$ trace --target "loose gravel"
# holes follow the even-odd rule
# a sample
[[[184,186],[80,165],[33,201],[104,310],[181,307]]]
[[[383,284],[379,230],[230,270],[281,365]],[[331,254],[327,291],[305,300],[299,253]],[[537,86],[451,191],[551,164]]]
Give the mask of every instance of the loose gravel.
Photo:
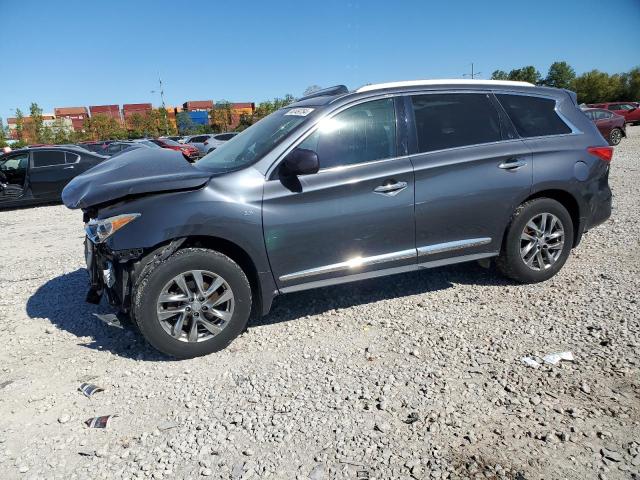
[[[640,390],[639,239],[640,127],[630,127],[629,135],[615,151],[610,180],[615,196],[613,218],[586,235],[558,276],[540,285],[518,286],[473,263],[282,296],[267,317],[258,320],[224,352],[193,360],[173,361],[153,351],[135,331],[105,325],[93,314],[111,312],[107,305],[93,306],[84,303],[87,278],[83,266],[81,213],[54,206],[0,212],[0,478],[93,479],[97,478],[354,479],[503,478],[514,479],[640,479]],[[521,357],[571,351],[575,360],[533,368],[521,363]],[[83,422],[93,416],[116,414],[105,429],[89,429]],[[87,399],[77,388],[87,380],[106,389]]]

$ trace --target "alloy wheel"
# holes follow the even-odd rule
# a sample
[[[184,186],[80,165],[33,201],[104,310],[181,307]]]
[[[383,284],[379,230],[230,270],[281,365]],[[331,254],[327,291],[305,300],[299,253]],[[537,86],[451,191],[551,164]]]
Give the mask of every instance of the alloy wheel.
[[[234,307],[234,294],[226,280],[213,272],[202,270],[190,270],[174,277],[163,287],[157,301],[157,318],[164,330],[175,339],[186,342],[198,342],[205,341],[219,334],[229,323],[233,315]]]
[[[520,252],[522,260],[528,267],[536,271],[545,270],[552,267],[559,259],[563,251],[565,234],[563,225],[559,218],[550,213],[541,213],[530,219],[526,224],[520,238]]]
[[[610,140],[612,145],[618,145],[620,142],[622,138],[622,134],[620,130],[619,129],[615,129],[611,131],[610,136]]]

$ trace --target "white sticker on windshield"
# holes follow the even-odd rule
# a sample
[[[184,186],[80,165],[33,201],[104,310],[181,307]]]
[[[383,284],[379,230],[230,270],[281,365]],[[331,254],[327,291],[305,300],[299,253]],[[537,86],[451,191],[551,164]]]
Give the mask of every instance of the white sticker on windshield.
[[[306,116],[314,110],[313,108],[292,108],[284,115],[305,116]]]

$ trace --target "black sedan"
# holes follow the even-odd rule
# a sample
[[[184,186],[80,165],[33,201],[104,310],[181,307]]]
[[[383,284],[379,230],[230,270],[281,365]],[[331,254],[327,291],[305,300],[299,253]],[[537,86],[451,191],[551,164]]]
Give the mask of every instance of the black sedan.
[[[52,146],[21,149],[10,152],[0,156],[0,208],[23,206],[41,203],[57,202],[61,200],[61,192],[68,182],[73,178],[105,160],[106,156],[96,154],[80,147],[72,146],[58,147]]]

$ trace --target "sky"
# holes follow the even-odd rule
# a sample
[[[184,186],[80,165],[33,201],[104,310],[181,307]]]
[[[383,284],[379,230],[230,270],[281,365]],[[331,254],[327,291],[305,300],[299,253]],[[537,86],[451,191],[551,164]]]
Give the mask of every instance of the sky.
[[[350,88],[385,81],[433,78],[460,78],[471,70],[471,61],[482,78],[490,78],[491,72],[533,65],[544,75],[552,61],[565,60],[579,73],[596,68],[611,73],[627,71],[640,63],[640,0],[552,0],[521,1],[337,0],[307,1],[271,0],[181,1],[153,0],[0,0],[0,117],[14,116],[16,107],[27,113],[31,102],[37,102],[47,114],[57,107],[150,102],[159,106],[158,77],[162,77],[167,105],[179,105],[188,100],[261,101],[289,93],[298,97],[310,85],[330,86],[343,83]]]

